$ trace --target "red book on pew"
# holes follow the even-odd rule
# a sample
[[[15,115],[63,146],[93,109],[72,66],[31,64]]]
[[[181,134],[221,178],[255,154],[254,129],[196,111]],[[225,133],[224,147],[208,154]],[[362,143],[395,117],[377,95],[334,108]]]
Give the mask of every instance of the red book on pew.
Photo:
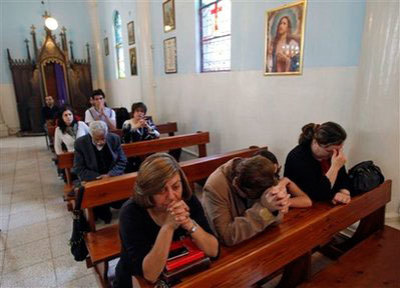
[[[169,259],[166,264],[165,270],[168,272],[178,269],[202,259],[205,258],[204,252],[197,247],[190,237],[187,237],[182,240],[173,242],[171,245]]]

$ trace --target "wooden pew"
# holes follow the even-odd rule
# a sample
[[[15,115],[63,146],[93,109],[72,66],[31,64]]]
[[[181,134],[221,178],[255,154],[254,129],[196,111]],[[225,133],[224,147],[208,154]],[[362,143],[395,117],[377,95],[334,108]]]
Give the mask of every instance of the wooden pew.
[[[157,129],[157,131],[161,134],[167,134],[170,136],[174,136],[176,131],[178,131],[176,122],[168,122],[164,124],[160,124],[156,125]],[[109,131],[120,136],[121,138],[122,134],[122,130],[120,129],[117,129]]]
[[[386,226],[383,229],[376,232],[350,250],[339,258],[335,263],[331,264],[325,269],[313,276],[311,281],[300,286],[302,288],[335,287],[400,287],[399,258],[400,260],[400,231],[390,227]]]
[[[146,141],[135,142],[121,145],[124,152],[127,157],[140,156],[158,152],[167,151],[174,149],[198,145],[198,149],[199,157],[205,157],[207,153],[206,150],[206,144],[209,143],[209,132],[199,132],[195,133],[180,135]],[[65,169],[66,173],[67,183],[64,190],[65,199],[69,200],[67,194],[71,190],[72,186],[71,175],[71,170],[73,166],[74,156],[74,152],[68,152],[58,155],[57,154],[58,162],[58,167],[61,169]]]
[[[86,183],[81,208],[88,210],[88,220],[92,231],[86,234],[86,242],[89,252],[90,258],[87,262],[88,267],[95,266],[96,270],[100,276],[104,285],[106,281],[106,277],[103,270],[107,271],[107,261],[118,257],[120,252],[120,242],[117,224],[96,231],[92,209],[97,206],[129,198],[132,194],[137,175],[136,172],[123,175]],[[227,153],[200,158],[181,162],[180,164],[190,183],[205,179],[220,166],[230,160],[236,157],[250,157],[261,148],[251,147],[247,149],[243,149]]]
[[[284,267],[284,272],[279,287],[294,287],[303,281],[309,279],[310,273],[311,254],[314,249],[329,242],[332,236],[359,220],[362,220],[354,236],[349,240],[354,244],[358,243],[383,227],[385,205],[390,201],[391,185],[390,179],[378,187],[362,195],[354,197],[348,205],[333,206],[328,203],[315,203],[313,207],[308,209],[292,209],[285,216],[282,223],[276,226],[271,226],[255,237],[233,247],[222,247],[219,259],[213,262],[208,270],[185,277],[175,287],[249,287]],[[153,287],[142,278],[136,277],[142,287]]]

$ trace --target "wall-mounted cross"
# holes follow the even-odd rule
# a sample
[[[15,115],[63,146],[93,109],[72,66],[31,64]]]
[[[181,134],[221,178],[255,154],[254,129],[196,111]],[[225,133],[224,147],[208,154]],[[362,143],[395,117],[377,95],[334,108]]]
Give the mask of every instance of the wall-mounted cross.
[[[218,12],[221,12],[222,8],[223,7],[218,7],[218,3],[217,1],[214,5],[214,9],[212,11],[211,9],[211,14],[214,14],[215,16],[215,21],[214,30],[217,31],[218,29]]]

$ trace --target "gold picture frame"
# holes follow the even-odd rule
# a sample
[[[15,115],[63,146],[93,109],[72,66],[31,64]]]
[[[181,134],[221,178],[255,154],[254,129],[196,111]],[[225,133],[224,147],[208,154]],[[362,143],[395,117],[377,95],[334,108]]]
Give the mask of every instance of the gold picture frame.
[[[266,11],[265,18],[265,42],[264,65],[264,75],[268,76],[273,75],[301,75],[303,68],[303,54],[307,0],[303,0],[294,3],[288,4],[272,9]]]
[[[168,0],[163,3],[163,22],[164,32],[169,32],[175,30],[175,1],[173,0]]]

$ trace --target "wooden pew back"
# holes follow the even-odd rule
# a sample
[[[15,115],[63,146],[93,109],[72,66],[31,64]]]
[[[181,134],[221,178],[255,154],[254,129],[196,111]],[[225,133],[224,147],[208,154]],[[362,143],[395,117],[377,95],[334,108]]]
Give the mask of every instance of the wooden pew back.
[[[85,183],[85,191],[81,206],[83,208],[90,208],[120,200],[129,198],[132,194],[137,175],[137,172],[127,174]],[[197,181],[205,179],[220,166],[235,157],[250,157],[261,148],[254,147],[211,156],[198,158],[179,163],[185,173],[189,182],[193,183]],[[148,143],[148,141],[142,143]]]
[[[167,134],[170,136],[174,136],[176,131],[178,131],[176,122],[168,122],[164,124],[160,124],[156,125],[157,129],[157,131],[161,134]],[[111,132],[118,135],[118,136],[122,137],[122,130],[120,129],[116,129],[109,132]]]
[[[164,151],[197,145],[199,150],[199,157],[203,157],[206,156],[206,144],[210,142],[209,136],[209,132],[198,132],[195,133],[180,135],[146,141],[134,142],[135,143],[122,144],[121,146],[124,152],[127,157],[140,156],[152,153]],[[70,170],[73,166],[74,154],[73,152],[67,152],[62,154],[58,155],[58,167],[61,169],[69,168]]]

